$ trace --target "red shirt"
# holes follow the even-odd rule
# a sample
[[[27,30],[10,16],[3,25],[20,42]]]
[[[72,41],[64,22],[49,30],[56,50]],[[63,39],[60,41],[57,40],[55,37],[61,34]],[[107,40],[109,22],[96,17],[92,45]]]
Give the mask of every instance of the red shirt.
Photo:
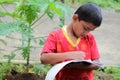
[[[90,32],[86,37],[82,38],[78,38],[77,42],[74,44],[70,38],[68,36],[63,28],[62,29],[56,30],[50,33],[46,41],[42,50],[43,54],[44,52],[53,53],[60,53],[64,52],[73,51],[79,50],[85,52],[86,56],[85,58],[86,60],[90,59],[88,60],[93,60],[100,57],[99,54],[96,44],[94,37]],[[93,80],[93,73],[91,69],[91,71],[76,69],[63,69],[57,74],[56,79],[57,80]]]

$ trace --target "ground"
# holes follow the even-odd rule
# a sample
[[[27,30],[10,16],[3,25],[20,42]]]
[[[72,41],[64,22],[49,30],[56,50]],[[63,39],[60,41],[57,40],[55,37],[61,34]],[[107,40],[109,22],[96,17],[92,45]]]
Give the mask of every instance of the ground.
[[[120,48],[119,46],[120,44],[119,40],[120,38],[120,25],[119,27],[120,23],[120,12],[116,12],[115,9],[108,9],[102,8],[103,20],[102,24],[99,28],[92,32],[95,36],[97,42],[98,48],[100,52],[101,57],[101,61],[105,66],[108,65],[118,65],[116,66],[120,65],[120,60],[119,62],[120,56],[119,52]],[[35,35],[38,36],[47,36],[52,30],[57,29],[58,23],[59,21],[57,17],[56,17],[52,20],[51,20],[45,16],[46,17],[44,17],[34,25],[36,26],[35,29]],[[1,60],[0,61],[5,61],[5,60],[2,56],[5,54],[10,54],[8,53],[14,49],[10,47],[16,45],[19,45],[19,42],[18,41],[14,41],[11,39],[4,37],[0,37],[3,39],[7,39],[5,40],[9,43],[8,44],[7,46],[1,45],[3,48],[6,48],[6,52],[0,53],[1,57],[0,56]],[[40,56],[41,48],[37,48],[37,49],[32,50],[31,55],[31,62],[38,62],[39,64],[40,60]],[[20,54],[17,54],[17,55],[13,61],[15,62],[19,60],[19,62],[25,62],[22,58]],[[0,19],[6,21],[10,21],[8,20],[12,21],[12,19],[7,17],[3,18],[2,16]],[[66,18],[65,23],[65,24],[69,24],[69,23],[71,19],[72,18]],[[13,7],[14,6],[8,5],[8,10],[12,11]],[[73,8],[75,11],[77,7],[73,7]],[[16,35],[15,33],[15,37],[17,37],[20,35]]]

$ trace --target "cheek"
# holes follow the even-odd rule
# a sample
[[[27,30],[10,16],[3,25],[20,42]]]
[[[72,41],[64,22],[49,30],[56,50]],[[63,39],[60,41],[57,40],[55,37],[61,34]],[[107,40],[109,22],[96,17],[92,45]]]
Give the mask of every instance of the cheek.
[[[82,26],[81,28],[80,25],[77,21],[73,26],[73,30],[76,36],[80,36],[83,32]]]
[[[84,32],[80,29],[77,29],[77,34],[80,38],[80,35]]]
[[[76,27],[73,29],[75,34],[78,36],[80,36],[83,32],[81,28],[77,26],[78,27]]]

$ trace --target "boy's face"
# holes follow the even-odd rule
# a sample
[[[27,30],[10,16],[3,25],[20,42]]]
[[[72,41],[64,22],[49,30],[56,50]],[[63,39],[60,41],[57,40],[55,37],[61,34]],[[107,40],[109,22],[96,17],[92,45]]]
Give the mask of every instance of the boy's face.
[[[73,17],[73,26],[72,24],[73,28],[73,32],[76,37],[81,37],[81,38],[86,36],[89,32],[95,30],[96,28],[96,26],[95,26],[91,23],[83,21],[84,20],[79,21],[78,16],[74,16],[76,17]]]

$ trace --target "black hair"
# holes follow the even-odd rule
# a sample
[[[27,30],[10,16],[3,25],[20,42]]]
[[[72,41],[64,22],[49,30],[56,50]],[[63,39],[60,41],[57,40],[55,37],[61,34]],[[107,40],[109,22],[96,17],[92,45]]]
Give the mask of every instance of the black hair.
[[[78,16],[79,22],[81,20],[92,23],[93,25],[97,27],[100,26],[101,22],[102,22],[102,18],[101,9],[94,3],[88,2],[90,3],[83,4],[85,5],[80,6],[74,14],[78,14]]]

